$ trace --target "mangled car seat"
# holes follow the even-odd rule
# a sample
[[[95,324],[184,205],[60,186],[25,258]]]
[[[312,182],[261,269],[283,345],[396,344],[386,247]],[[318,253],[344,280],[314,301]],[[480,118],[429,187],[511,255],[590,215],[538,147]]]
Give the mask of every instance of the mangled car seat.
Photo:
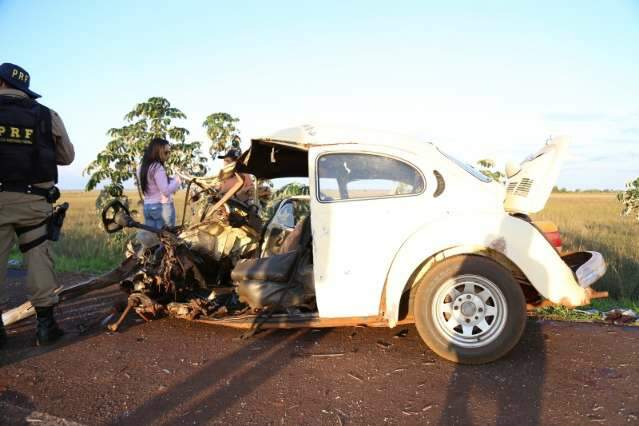
[[[312,307],[314,299],[314,292],[312,252],[311,242],[312,238],[310,218],[305,218],[301,224],[301,230],[299,242],[291,251],[263,258],[253,259],[246,259],[239,261],[231,274],[232,281],[237,285],[237,290],[241,301],[247,303],[253,308],[275,307],[280,308],[286,308],[296,306]]]

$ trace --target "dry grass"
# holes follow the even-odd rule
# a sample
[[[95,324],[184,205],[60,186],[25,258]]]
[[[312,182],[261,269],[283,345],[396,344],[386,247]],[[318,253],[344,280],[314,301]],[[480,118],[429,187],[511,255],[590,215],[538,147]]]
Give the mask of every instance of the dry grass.
[[[111,238],[103,229],[99,217],[96,212],[95,203],[97,192],[69,191],[64,191],[58,203],[69,202],[70,206],[65,219],[61,240],[52,245],[57,270],[65,272],[91,272],[95,273],[107,271],[118,265],[123,259],[123,252],[126,242],[126,238]],[[132,208],[136,208],[137,196],[132,192],[128,194],[131,198]],[[183,207],[183,202],[181,197],[176,197],[176,207]],[[20,253],[15,249],[10,256],[15,259],[20,259]],[[181,218],[181,209],[178,213],[178,218]]]
[[[595,286],[599,289],[610,291],[612,297],[619,299],[624,298],[639,299],[639,224],[635,223],[629,218],[620,216],[620,206],[613,194],[583,194],[554,194],[543,212],[535,217],[553,221],[561,228],[565,250],[596,250],[603,254],[608,264],[608,274]],[[54,245],[54,252],[58,269],[62,271],[79,271],[98,272],[107,270],[118,264],[122,260],[123,243],[108,237],[101,227],[95,211],[95,192],[88,193],[66,191],[61,201],[67,201],[71,204],[64,227],[62,240]],[[178,195],[176,202],[179,223],[181,217],[183,202],[182,196]],[[13,257],[19,257],[16,251]]]
[[[553,194],[544,211],[534,217],[537,218],[551,220],[559,226],[563,238],[565,250],[593,250],[602,253],[608,265],[608,272],[596,286],[596,288],[609,291],[613,298],[624,298],[639,299],[639,225],[630,218],[621,216],[621,206],[613,194],[581,193]]]

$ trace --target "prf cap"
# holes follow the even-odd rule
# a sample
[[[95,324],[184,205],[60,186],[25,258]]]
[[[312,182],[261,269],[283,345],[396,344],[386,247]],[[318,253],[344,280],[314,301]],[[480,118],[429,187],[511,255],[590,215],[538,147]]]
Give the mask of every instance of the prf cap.
[[[4,63],[0,65],[0,78],[6,83],[14,88],[24,92],[30,97],[34,99],[42,97],[29,89],[31,77],[23,68],[11,63]]]

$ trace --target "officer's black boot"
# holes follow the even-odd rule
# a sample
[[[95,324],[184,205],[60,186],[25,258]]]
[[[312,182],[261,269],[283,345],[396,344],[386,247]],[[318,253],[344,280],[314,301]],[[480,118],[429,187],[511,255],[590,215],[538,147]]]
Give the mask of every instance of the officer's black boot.
[[[53,343],[63,336],[64,332],[59,328],[53,316],[53,306],[47,307],[35,307],[36,313],[37,327],[36,331],[37,341],[37,345],[48,345]]]
[[[6,330],[5,330],[2,318],[2,311],[0,311],[0,347],[1,349],[5,345],[7,341],[7,337]]]

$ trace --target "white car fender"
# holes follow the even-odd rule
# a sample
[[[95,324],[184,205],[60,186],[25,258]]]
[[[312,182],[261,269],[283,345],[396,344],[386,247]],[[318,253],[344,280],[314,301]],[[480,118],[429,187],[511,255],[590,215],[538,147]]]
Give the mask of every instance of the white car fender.
[[[437,220],[431,221],[408,238],[397,253],[390,267],[387,277],[383,302],[384,316],[391,328],[397,324],[400,300],[406,286],[414,272],[428,259],[439,253],[445,252],[447,256],[475,252],[488,248],[499,251],[518,267],[541,295],[552,302],[572,306],[577,306],[588,302],[586,290],[578,285],[570,269],[541,233],[529,223],[506,214],[500,215],[490,214],[480,215],[448,215]]]

